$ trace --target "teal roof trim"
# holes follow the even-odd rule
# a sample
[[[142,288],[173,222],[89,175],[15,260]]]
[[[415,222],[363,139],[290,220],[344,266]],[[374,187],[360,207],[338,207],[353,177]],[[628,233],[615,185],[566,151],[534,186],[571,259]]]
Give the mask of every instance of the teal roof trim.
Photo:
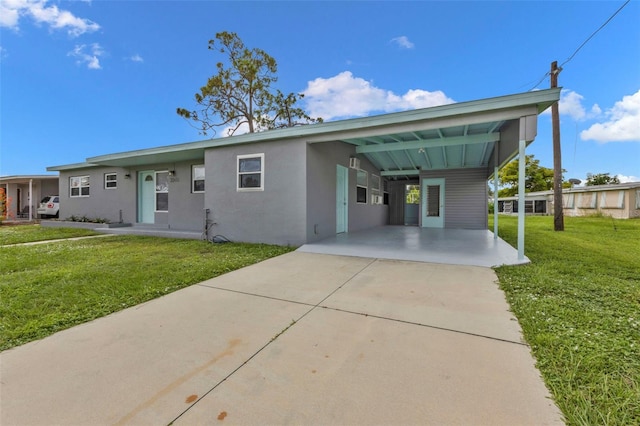
[[[77,163],[65,165],[47,167],[47,171],[64,171],[69,170],[84,169],[94,167],[98,167],[101,165],[97,164],[94,164],[86,162],[82,163]]]
[[[448,119],[456,119],[479,114],[486,115],[493,112],[498,117],[489,129],[483,128],[482,132],[493,133],[502,121],[520,113],[518,109],[535,107],[538,114],[559,100],[561,88],[557,88],[485,99],[367,117],[328,122],[240,135],[117,153],[87,158],[87,163],[49,167],[47,171],[60,171],[100,165],[126,167],[173,162],[202,160],[206,149],[224,146],[295,139],[301,139],[310,143],[340,140],[354,144],[367,144],[376,142],[366,141],[362,137],[379,137],[383,138],[387,135],[404,137],[398,129],[402,127],[422,126],[431,120]],[[419,130],[423,132],[415,140],[432,141],[442,139],[467,136],[467,128],[464,133],[447,135],[442,133],[440,128],[430,129],[409,129],[410,133]],[[380,161],[393,161],[393,155]],[[374,152],[369,158],[375,158]],[[469,154],[465,150],[464,157]],[[480,136],[472,135],[474,139]],[[475,123],[471,120],[471,127]],[[428,157],[425,162],[430,162]]]

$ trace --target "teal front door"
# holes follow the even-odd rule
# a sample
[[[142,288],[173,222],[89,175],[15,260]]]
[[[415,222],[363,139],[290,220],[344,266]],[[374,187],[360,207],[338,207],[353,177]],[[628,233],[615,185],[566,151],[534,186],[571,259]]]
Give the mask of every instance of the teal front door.
[[[348,231],[348,173],[349,169],[341,165],[337,165],[336,186],[336,233],[344,233]]]
[[[148,223],[152,224],[155,223],[155,171],[140,171],[138,174],[138,223]]]
[[[435,228],[444,228],[445,200],[445,182],[443,178],[438,178],[436,179],[423,179],[421,186],[421,211],[422,227]]]

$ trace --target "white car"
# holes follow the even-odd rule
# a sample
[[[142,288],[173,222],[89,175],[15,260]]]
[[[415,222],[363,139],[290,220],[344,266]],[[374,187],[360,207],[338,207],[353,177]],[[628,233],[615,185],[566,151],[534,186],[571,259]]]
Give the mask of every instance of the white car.
[[[59,215],[59,196],[55,195],[56,196],[45,196],[41,201],[37,210],[37,212],[42,218],[55,217],[57,218]]]

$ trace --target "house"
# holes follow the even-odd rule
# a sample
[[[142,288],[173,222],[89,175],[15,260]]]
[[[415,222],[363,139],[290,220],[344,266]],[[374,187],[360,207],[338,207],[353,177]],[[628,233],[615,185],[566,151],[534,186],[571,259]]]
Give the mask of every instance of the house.
[[[8,218],[18,218],[33,219],[37,218],[37,214],[36,210],[41,199],[46,196],[51,195],[58,195],[58,175],[16,175],[14,176],[4,176],[0,177],[0,193],[4,202],[0,207],[0,216]]]
[[[423,227],[487,229],[487,179],[515,156],[524,154],[526,146],[534,140],[537,132],[537,115],[559,99],[559,88],[368,117],[295,127],[92,157],[82,163],[48,167],[60,173],[60,217],[79,216],[96,217],[143,226],[199,232],[209,235],[223,235],[231,240],[296,246],[344,233],[385,225],[402,225],[409,223]],[[413,188],[420,189],[419,205],[408,205],[406,193]]]
[[[618,219],[640,218],[640,182],[629,182],[629,183],[576,187],[563,189],[563,212],[565,216],[587,216],[600,214]],[[553,214],[554,210],[553,203],[553,190],[525,193],[525,214]],[[504,197],[498,199],[498,213],[517,213],[516,197]]]

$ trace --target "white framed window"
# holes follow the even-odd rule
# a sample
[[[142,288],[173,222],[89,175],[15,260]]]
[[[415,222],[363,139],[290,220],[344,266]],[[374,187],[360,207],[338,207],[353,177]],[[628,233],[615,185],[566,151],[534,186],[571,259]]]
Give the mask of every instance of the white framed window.
[[[640,209],[640,189],[639,189],[637,190],[636,191],[636,198],[635,207],[636,209]]]
[[[89,197],[90,193],[90,180],[89,176],[74,176],[70,178],[70,197]]]
[[[241,155],[237,155],[237,191],[260,191],[264,190],[264,153],[259,154]]]
[[[104,188],[107,189],[116,189],[117,187],[117,174],[115,173],[106,173],[104,176]]]
[[[368,174],[365,170],[358,169],[357,172],[356,187],[357,191],[356,202],[362,204],[367,204],[368,180]]]
[[[205,192],[205,165],[192,165],[192,193],[201,193]]]
[[[156,171],[155,174],[155,210],[160,212],[164,211],[168,211],[168,195],[169,189],[168,185],[169,181],[169,171]]]

